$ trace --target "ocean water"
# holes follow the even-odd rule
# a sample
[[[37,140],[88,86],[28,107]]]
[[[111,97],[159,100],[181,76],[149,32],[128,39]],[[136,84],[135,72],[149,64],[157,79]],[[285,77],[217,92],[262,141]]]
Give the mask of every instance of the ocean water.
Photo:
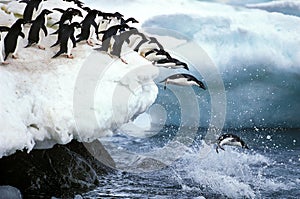
[[[100,139],[116,161],[118,172],[100,178],[101,184],[97,189],[83,195],[86,198],[299,198],[300,194],[300,119],[299,114],[300,84],[299,39],[295,24],[300,24],[300,18],[283,13],[293,13],[298,7],[291,8],[286,5],[274,6],[271,1],[261,0],[241,1],[237,0],[193,1],[172,2],[172,9],[165,10],[166,2],[161,5],[150,3],[155,1],[142,2],[133,0],[126,8],[126,2],[120,1],[108,4],[93,3],[95,6],[118,9],[127,14],[136,15],[143,20],[142,29],[153,28],[152,34],[160,34],[158,29],[162,28],[174,31],[181,36],[176,39],[186,38],[202,48],[217,67],[226,96],[225,105],[223,100],[212,101],[213,92],[219,91],[213,83],[208,92],[195,88],[191,89],[170,87],[165,91],[160,85],[158,98],[139,122],[142,128],[130,128],[122,129],[112,137]],[[234,147],[225,147],[226,151],[216,153],[214,144],[207,145],[204,141],[213,130],[210,125],[213,118],[224,119],[222,133],[233,133],[240,136],[247,144],[251,150],[245,150]],[[191,72],[209,85],[209,76],[202,70],[192,67]],[[216,104],[225,106],[225,119],[214,112]],[[256,9],[247,9],[248,5],[269,2],[268,8]],[[194,66],[205,65],[203,60],[188,60]],[[276,12],[265,12],[270,8],[276,7]],[[157,78],[157,82],[164,78],[162,74]],[[185,51],[191,53],[195,51],[190,49]],[[182,101],[184,95],[188,100]],[[217,131],[214,136],[221,135]],[[149,116],[152,121],[147,121]],[[148,12],[147,16],[142,12]],[[182,56],[188,59],[186,54]]]
[[[217,154],[213,146],[210,146],[210,152],[203,154],[203,144],[202,140],[205,129],[199,129],[196,138],[189,147],[181,143],[174,142],[173,138],[178,131],[178,126],[165,126],[157,135],[144,139],[127,136],[123,133],[101,140],[112,155],[116,162],[119,168],[118,172],[104,177],[100,177],[101,185],[96,189],[88,193],[84,194],[84,198],[199,198],[203,197],[208,198],[297,198],[300,194],[299,186],[300,184],[300,139],[299,130],[294,129],[262,129],[232,130],[228,131],[241,136],[248,145],[251,150],[245,150],[232,147],[226,147],[225,151],[221,151]],[[169,164],[150,167],[149,165],[157,165],[157,161],[163,160]],[[170,155],[167,149],[171,144],[172,152]],[[151,153],[158,150],[160,153]],[[178,155],[174,159],[174,153]]]

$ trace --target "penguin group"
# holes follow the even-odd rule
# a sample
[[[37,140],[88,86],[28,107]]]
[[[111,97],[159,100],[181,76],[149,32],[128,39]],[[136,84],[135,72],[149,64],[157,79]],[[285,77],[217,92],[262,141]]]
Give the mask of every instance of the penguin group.
[[[44,38],[50,35],[56,35],[56,42],[49,47],[59,46],[59,50],[52,56],[53,59],[64,54],[68,58],[73,59],[72,49],[84,41],[98,51],[108,54],[110,57],[119,59],[127,65],[127,61],[122,58],[122,49],[125,46],[130,48],[144,58],[151,62],[154,66],[172,69],[182,69],[189,70],[188,64],[173,57],[168,53],[156,38],[145,35],[132,25],[140,22],[132,17],[126,19],[122,14],[118,12],[110,13],[104,12],[85,6],[84,3],[78,0],[61,0],[71,2],[75,5],[66,9],[60,8],[54,8],[51,10],[43,9],[46,0],[19,0],[19,3],[26,4],[23,13],[23,18],[19,19],[10,27],[0,26],[0,62],[3,64],[8,64],[7,59],[11,53],[13,58],[17,59],[17,52],[19,48],[20,39],[25,39],[24,29],[24,25],[30,24],[30,26],[27,38],[28,41],[25,49],[35,45],[40,49],[45,50],[46,47],[42,45]],[[203,83],[190,74],[182,73],[168,76],[164,81],[166,89],[166,84],[172,84],[186,86],[190,86],[195,85],[205,90],[206,88]],[[61,14],[59,21],[52,24],[51,27],[57,27],[56,31],[49,34],[47,27],[48,23],[48,16],[55,12]],[[77,22],[73,19],[77,17]],[[79,17],[82,21],[78,21]]]

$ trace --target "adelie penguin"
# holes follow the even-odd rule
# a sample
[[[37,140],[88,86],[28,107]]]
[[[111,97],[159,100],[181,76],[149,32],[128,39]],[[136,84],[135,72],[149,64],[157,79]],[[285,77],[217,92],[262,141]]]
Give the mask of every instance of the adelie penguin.
[[[219,148],[225,151],[226,150],[222,147],[225,145],[234,146],[238,146],[246,149],[250,149],[248,147],[243,140],[236,135],[232,134],[226,134],[222,135],[218,138],[217,143],[216,151],[218,154],[218,150]]]
[[[7,62],[6,61],[5,63],[3,54],[4,52],[3,53],[4,46],[4,42],[2,33],[4,32],[8,32],[10,28],[5,26],[0,26],[0,63],[4,65],[9,63]]]
[[[203,82],[202,82],[193,76],[189,74],[174,74],[176,75],[172,75],[164,79],[163,81],[159,82],[160,83],[165,82],[164,89],[166,89],[167,84],[170,84],[182,86],[197,86],[205,90],[206,90],[206,88]]]
[[[75,30],[75,28],[79,28],[81,27],[79,23],[78,22],[74,22],[69,25],[66,25],[65,23],[65,27],[61,33],[60,46],[60,50],[51,58],[55,58],[59,56],[64,53],[68,54],[67,55],[67,58],[74,58],[72,54],[71,55],[72,48],[76,46],[76,42],[74,34]]]
[[[160,55],[164,55],[168,58],[158,60],[153,62],[153,65],[160,67],[170,68],[173,69],[177,69],[182,68],[188,70],[189,70],[188,65],[184,62],[178,60],[178,59],[171,57],[169,53],[163,50],[162,50],[156,55],[162,54]]]
[[[17,58],[17,53],[19,41],[19,36],[23,38],[25,38],[25,34],[22,31],[24,24],[25,23],[23,19],[18,19],[10,28],[10,29],[4,39],[4,49],[5,55],[4,60],[6,60],[10,53],[14,53],[12,55],[13,58]]]
[[[26,6],[23,13],[23,18],[25,23],[30,23],[35,16],[36,15],[38,15],[42,9],[43,3],[43,2],[47,0],[21,0],[20,3],[26,3]]]
[[[52,25],[51,27],[58,24],[59,26],[58,30],[56,32],[52,33],[51,34],[51,35],[58,34],[57,41],[50,47],[53,47],[59,44],[60,44],[61,40],[61,34],[68,25],[69,24],[71,23],[74,16],[78,16],[82,17],[82,12],[81,14],[80,10],[72,8],[68,8],[67,10],[59,9],[61,8],[54,8],[53,10],[59,11],[59,12],[63,13],[59,21],[53,24]]]
[[[79,38],[78,39],[77,42],[79,42],[85,40],[86,40],[89,45],[93,46],[93,44],[91,40],[92,36],[98,31],[98,26],[95,20],[99,14],[100,16],[101,14],[101,12],[97,10],[92,10],[90,11],[89,11],[85,18],[81,23],[81,33],[75,37]]]
[[[28,39],[28,43],[26,47],[25,45],[25,48],[29,47],[34,44],[37,44],[40,49],[44,50],[46,48],[40,45],[42,40],[42,39],[48,35],[47,29],[46,24],[47,26],[47,15],[53,12],[46,9],[44,9],[38,17],[32,23],[32,25],[29,32]],[[44,36],[42,32],[42,30],[44,32]]]

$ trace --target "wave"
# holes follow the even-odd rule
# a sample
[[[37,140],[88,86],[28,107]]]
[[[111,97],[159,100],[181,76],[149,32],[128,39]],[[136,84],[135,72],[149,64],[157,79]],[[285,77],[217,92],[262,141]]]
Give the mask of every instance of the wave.
[[[300,20],[297,18],[276,13],[268,13],[258,10],[254,10],[243,8],[232,11],[225,5],[222,12],[223,14],[215,13],[215,16],[207,16],[191,14],[177,14],[156,16],[146,21],[142,26],[146,29],[153,29],[162,28],[175,31],[188,39],[190,43],[194,43],[204,50],[215,64],[219,71],[225,87],[227,108],[226,115],[225,128],[275,127],[295,128],[299,127],[299,119],[298,114],[295,110],[300,108],[299,102],[300,74],[299,45],[298,32],[295,24],[300,24]],[[203,105],[199,108],[204,111],[202,121],[204,126],[208,123],[209,117],[204,116],[210,114],[210,110]],[[201,94],[201,99],[200,104],[205,104],[210,101],[210,97],[205,94]],[[193,63],[194,66],[204,65],[199,59],[198,62]],[[197,71],[201,74],[205,73],[206,68],[201,71]],[[161,91],[159,97],[163,98],[164,94]]]
[[[251,8],[260,9],[265,10],[269,12],[276,12],[285,14],[289,15],[293,15],[299,17],[300,15],[299,13],[300,9],[300,4],[298,1],[292,0],[284,1],[274,1],[266,2],[260,3],[262,2],[256,3],[252,3],[246,4],[246,7]]]

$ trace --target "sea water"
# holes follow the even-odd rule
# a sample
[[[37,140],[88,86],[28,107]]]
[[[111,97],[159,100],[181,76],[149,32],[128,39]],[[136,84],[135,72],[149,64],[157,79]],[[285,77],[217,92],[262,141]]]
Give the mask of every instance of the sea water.
[[[168,144],[172,143],[172,138],[179,128],[176,126],[165,126],[160,133],[155,136],[143,139],[126,136],[119,134],[107,139],[102,140],[106,147],[109,150],[120,169],[117,173],[99,177],[101,184],[98,188],[84,195],[84,198],[195,198],[199,197],[212,198],[297,198],[300,194],[299,188],[300,182],[300,141],[299,130],[285,129],[257,129],[237,130],[229,131],[242,137],[249,147],[249,150],[229,147],[225,147],[225,151],[221,151],[216,154],[215,148],[211,145],[211,151],[203,157],[201,154],[202,137],[204,129],[199,129],[196,140],[188,147],[178,143],[172,148],[179,157],[159,157],[166,155],[162,152],[151,156],[148,152],[164,149]],[[145,157],[152,159],[151,163],[153,164],[153,159],[159,160],[167,158],[172,159],[171,163],[157,168],[141,167],[141,159],[147,162]]]

